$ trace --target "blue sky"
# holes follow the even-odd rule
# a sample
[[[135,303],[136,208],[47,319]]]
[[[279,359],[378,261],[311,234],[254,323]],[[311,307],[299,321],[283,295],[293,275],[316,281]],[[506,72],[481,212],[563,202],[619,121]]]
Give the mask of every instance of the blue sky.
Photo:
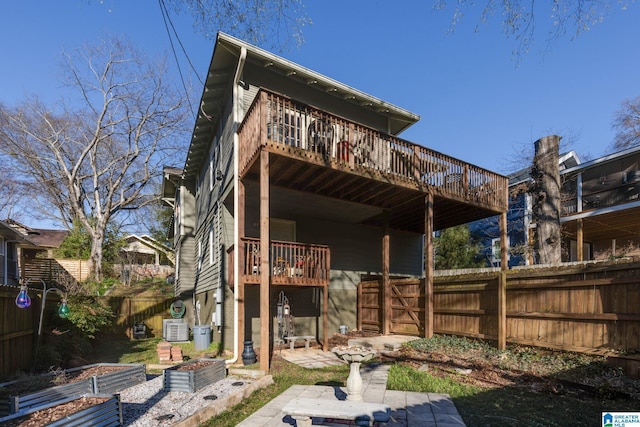
[[[477,165],[503,173],[512,172],[515,167],[509,160],[519,149],[532,146],[534,140],[551,133],[580,136],[572,146],[583,158],[601,156],[613,139],[612,118],[623,100],[640,95],[640,26],[638,20],[639,4],[633,4],[624,13],[616,6],[608,18],[573,41],[568,37],[555,41],[542,56],[540,50],[545,44],[545,32],[539,33],[532,50],[517,63],[512,54],[518,43],[504,36],[497,17],[476,32],[477,18],[468,15],[453,34],[447,34],[451,15],[448,11],[434,12],[429,1],[335,0],[308,1],[305,10],[314,23],[304,29],[305,42],[300,48],[278,53],[286,58],[420,115],[422,120],[400,136],[409,140]],[[0,102],[13,106],[27,94],[37,94],[46,100],[54,100],[61,94],[56,72],[62,50],[97,41],[106,33],[123,34],[149,55],[171,51],[157,0],[77,0],[55,1],[15,0],[0,2],[0,35],[2,39]],[[214,43],[193,30],[189,16],[171,15],[190,58],[200,75],[205,75]],[[181,57],[182,72],[191,73],[186,61]]]

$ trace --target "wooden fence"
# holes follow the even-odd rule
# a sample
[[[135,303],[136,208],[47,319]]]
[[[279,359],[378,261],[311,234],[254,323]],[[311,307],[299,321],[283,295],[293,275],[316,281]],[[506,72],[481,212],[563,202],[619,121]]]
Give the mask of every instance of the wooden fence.
[[[517,269],[508,271],[506,277],[506,336],[508,342],[583,352],[633,352],[640,348],[640,263],[636,262],[620,263],[592,263],[549,268]],[[434,331],[481,338],[498,339],[498,288],[499,272],[434,277]]]
[[[28,309],[20,309],[15,304],[15,299],[18,293],[19,287],[9,286],[1,286],[0,294],[0,379],[21,370],[26,371],[32,367],[40,312],[40,299],[37,295],[42,293],[31,292],[32,304]],[[169,308],[173,299],[161,298],[136,298],[114,297],[100,297],[104,303],[110,306],[115,314],[111,329],[105,332],[116,334],[124,334],[131,337],[132,333],[132,326],[136,323],[145,323],[148,337],[161,337],[163,320],[170,317]],[[46,311],[55,310],[56,305],[47,303]],[[51,294],[46,300],[57,298],[55,294]]]
[[[40,299],[32,296],[32,306],[27,309],[19,309],[14,302],[19,291],[19,287],[9,286],[0,286],[0,377],[11,374],[19,370],[31,368],[34,348],[38,325],[40,308],[39,303]]]
[[[506,272],[505,333],[507,342],[572,351],[609,355],[623,353],[622,359],[636,359],[628,355],[640,351],[640,261],[627,262],[585,263],[554,267],[518,268]],[[434,276],[433,290],[433,331],[438,333],[494,340],[498,340],[499,310],[498,282],[501,272],[496,270]],[[421,279],[404,279],[392,284],[394,295],[392,302],[392,330],[411,319],[422,336],[424,332],[424,287]],[[380,331],[379,297],[371,297],[372,280],[359,285],[367,297],[360,300],[358,308],[363,327]],[[415,284],[410,295],[394,294],[412,280]],[[418,287],[423,295],[416,298],[415,291]],[[635,361],[633,370],[639,370]],[[410,312],[417,313],[408,318]]]
[[[162,337],[163,319],[170,318],[170,306],[173,300],[165,298],[139,297],[134,298],[120,297],[101,297],[105,303],[110,306],[115,315],[111,332],[118,334],[125,334],[132,339],[132,328],[135,323],[143,323],[146,327],[146,331],[147,337]]]
[[[41,279],[48,283],[55,282],[62,284],[81,282],[86,281],[89,277],[89,262],[86,260],[75,260],[42,258],[35,258],[33,259],[24,259],[23,269],[22,274],[24,279],[29,279],[30,282],[39,282]]]

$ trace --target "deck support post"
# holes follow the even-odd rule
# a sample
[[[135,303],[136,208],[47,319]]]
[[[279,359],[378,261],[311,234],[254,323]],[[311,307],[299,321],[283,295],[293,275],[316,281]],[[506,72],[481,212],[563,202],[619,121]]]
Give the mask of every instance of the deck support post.
[[[577,252],[577,261],[584,261],[584,254],[583,247],[584,243],[583,224],[583,219],[581,218],[577,220],[576,228]]]
[[[500,216],[500,243],[501,265],[498,281],[498,335],[498,349],[502,350],[506,349],[506,331],[507,327],[506,320],[506,287],[507,277],[506,273],[508,269],[508,251],[507,228],[507,213],[503,212]]]
[[[268,372],[270,365],[270,311],[269,307],[270,285],[269,256],[269,242],[270,238],[269,215],[269,198],[270,194],[269,183],[269,152],[263,149],[260,153],[260,306],[260,341],[259,362],[261,370]]]
[[[382,240],[382,290],[382,308],[381,312],[382,318],[382,335],[389,335],[391,332],[391,322],[392,312],[391,305],[390,270],[389,266],[390,260],[390,244],[389,221],[388,213],[385,213],[384,220],[384,232]]]
[[[424,271],[425,291],[424,289],[425,301],[424,314],[425,318],[424,320],[425,324],[424,335],[425,338],[432,338],[434,328],[433,321],[434,317],[433,312],[433,271],[434,267],[433,252],[433,194],[428,192],[425,196],[425,223],[424,228],[425,232],[424,243],[424,252],[425,256]]]

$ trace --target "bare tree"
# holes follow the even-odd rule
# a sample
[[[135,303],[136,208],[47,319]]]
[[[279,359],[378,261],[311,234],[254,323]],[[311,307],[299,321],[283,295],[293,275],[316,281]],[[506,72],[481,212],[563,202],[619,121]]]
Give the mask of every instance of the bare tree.
[[[551,2],[539,2],[524,0],[508,0],[504,1],[488,0],[478,3],[471,0],[435,0],[435,10],[444,10],[451,6],[453,7],[451,25],[451,32],[455,29],[463,19],[466,13],[478,5],[480,9],[480,17],[476,29],[482,24],[486,24],[493,15],[499,15],[505,36],[515,38],[518,42],[518,46],[514,51],[517,56],[527,53],[541,27],[547,32],[546,36],[547,44],[564,36],[573,38],[578,36],[606,18],[615,2],[610,0],[555,0]],[[617,2],[622,10],[635,0]]]
[[[613,128],[616,132],[615,138],[610,148],[611,153],[635,146],[640,145],[640,96],[630,99],[622,101],[620,109],[614,114]]]
[[[90,234],[92,244],[90,262],[95,280],[102,280],[102,250],[107,226],[126,210],[143,207],[157,198],[154,194],[164,164],[177,162],[175,156],[184,157],[188,112],[183,98],[165,79],[166,68],[163,60],[148,61],[131,45],[119,38],[111,38],[97,46],[80,48],[64,55],[63,80],[75,96],[69,103],[62,101],[48,105],[35,98],[28,98],[15,108],[1,108],[0,113],[0,151],[12,159],[6,166],[24,179],[50,217],[70,228],[76,218]]]
[[[302,29],[306,25],[311,23],[304,10],[303,0],[252,0],[226,1],[212,0],[208,1],[198,0],[160,0],[161,7],[166,10],[165,4],[178,13],[183,12],[190,13],[194,20],[194,28],[209,38],[214,38],[218,31],[223,31],[236,36],[241,37],[251,43],[270,49],[280,49],[288,45],[292,39],[298,47],[303,43]]]

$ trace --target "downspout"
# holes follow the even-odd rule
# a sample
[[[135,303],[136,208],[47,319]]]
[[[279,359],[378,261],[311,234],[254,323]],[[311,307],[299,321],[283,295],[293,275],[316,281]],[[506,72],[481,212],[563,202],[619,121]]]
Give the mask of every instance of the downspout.
[[[233,138],[233,162],[234,184],[234,247],[236,252],[240,249],[238,212],[239,208],[239,192],[238,188],[239,178],[239,143],[238,128],[239,124],[238,99],[238,85],[245,63],[247,52],[246,48],[242,46],[233,82],[232,94]],[[239,333],[238,326],[238,307],[239,269],[239,255],[234,256],[234,279],[236,282],[234,285],[234,312],[233,331],[234,335],[233,344],[233,358],[226,361],[227,366],[234,363],[239,359],[238,349],[239,347],[238,338]]]

